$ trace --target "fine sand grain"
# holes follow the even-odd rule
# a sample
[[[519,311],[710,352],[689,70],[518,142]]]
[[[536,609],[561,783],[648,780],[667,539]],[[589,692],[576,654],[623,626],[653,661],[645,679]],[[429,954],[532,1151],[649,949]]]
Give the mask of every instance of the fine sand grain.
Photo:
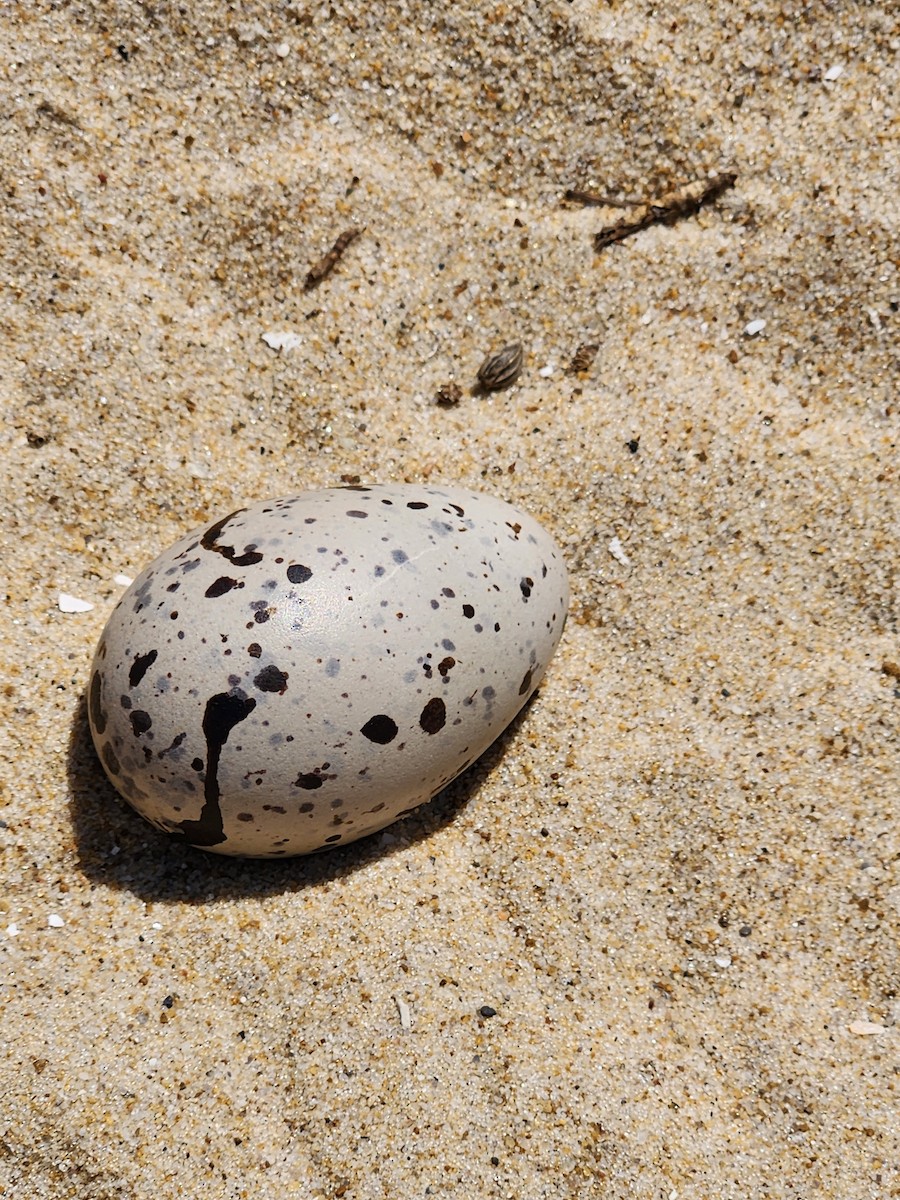
[[[898,20],[890,4],[525,1],[471,3],[33,2],[3,7],[0,256],[3,623],[0,827],[0,1193],[21,1200],[254,1200],[827,1198],[859,1200],[900,1195],[900,720],[898,401]],[[274,864],[224,860],[168,842],[118,801],[91,753],[82,702],[93,647],[127,577],[182,533],[247,501],[355,480],[452,482],[496,493],[534,513],[560,540],[570,567],[574,603],[562,646],[535,701],[486,757],[431,805],[379,836],[325,857]],[[691,196],[730,173],[734,184],[597,250],[597,232]],[[484,357],[516,341],[525,349],[519,379],[496,393],[474,387]],[[630,205],[566,202],[569,188]]]

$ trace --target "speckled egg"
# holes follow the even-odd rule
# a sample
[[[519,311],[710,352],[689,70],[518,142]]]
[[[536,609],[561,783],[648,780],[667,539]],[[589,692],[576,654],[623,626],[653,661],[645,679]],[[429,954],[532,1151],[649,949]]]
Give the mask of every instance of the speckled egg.
[[[402,485],[324,489],[244,507],[181,539],[145,569],[118,601],[97,646],[89,689],[89,715],[94,744],[112,784],[151,823],[197,847],[224,854],[264,857],[305,854],[345,844],[384,827],[430,798],[475,760],[510,722],[539,684],[562,633],[569,598],[563,558],[550,536],[534,520],[497,498],[452,488]]]

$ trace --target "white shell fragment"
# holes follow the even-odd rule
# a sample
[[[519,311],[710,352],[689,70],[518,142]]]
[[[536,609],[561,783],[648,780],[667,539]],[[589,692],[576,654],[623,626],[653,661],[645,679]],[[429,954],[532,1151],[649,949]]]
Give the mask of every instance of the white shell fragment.
[[[867,1020],[854,1020],[847,1027],[850,1033],[859,1036],[872,1036],[884,1033],[888,1031],[884,1025],[871,1022]]]
[[[608,551],[622,566],[627,567],[630,565],[630,560],[626,553],[618,536],[614,536],[608,544]]]
[[[79,598],[69,593],[62,592],[58,594],[58,607],[61,612],[70,614],[77,613],[82,613],[91,611],[94,607],[93,603]]]
[[[412,1027],[412,1020],[410,1007],[405,1000],[398,996],[394,996],[400,1019],[401,1027],[408,1032]]]
[[[537,688],[562,633],[568,602],[566,569],[554,541],[534,520],[499,499],[454,488],[401,485],[326,489],[251,505],[182,538],[140,573],[113,611],[94,655],[88,710],[95,745],[109,778],[129,803],[159,828],[211,852],[261,857],[303,854],[342,845],[382,828],[433,796],[477,758],[504,729]]]
[[[300,335],[296,333],[288,331],[283,331],[279,332],[268,332],[261,335],[263,340],[270,348],[280,351],[290,351],[301,345],[302,339]]]

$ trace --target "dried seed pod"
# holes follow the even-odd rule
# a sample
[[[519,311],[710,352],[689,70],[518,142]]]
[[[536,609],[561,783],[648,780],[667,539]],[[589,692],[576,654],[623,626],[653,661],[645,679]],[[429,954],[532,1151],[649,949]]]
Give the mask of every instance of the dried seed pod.
[[[477,379],[482,388],[489,391],[497,390],[510,386],[517,378],[523,366],[523,347],[521,343],[514,343],[505,347],[497,353],[487,357],[478,371]]]
[[[462,389],[455,381],[450,381],[440,386],[435,395],[435,402],[439,405],[445,407],[451,407],[457,404],[462,396]]]
[[[590,368],[599,349],[599,344],[595,343],[582,343],[577,348],[572,358],[568,368],[568,372],[574,374],[586,371]]]

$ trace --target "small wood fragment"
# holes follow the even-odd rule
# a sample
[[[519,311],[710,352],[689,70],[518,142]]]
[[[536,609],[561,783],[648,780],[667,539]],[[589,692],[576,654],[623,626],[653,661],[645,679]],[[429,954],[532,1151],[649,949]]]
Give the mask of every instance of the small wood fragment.
[[[36,105],[38,113],[49,117],[56,122],[81,130],[81,124],[76,116],[60,107],[48,100],[43,100]]]
[[[734,185],[737,176],[732,172],[717,177],[705,185],[691,185],[659,201],[651,202],[640,207],[634,213],[602,228],[594,237],[594,248],[598,251],[656,224],[671,224],[683,218],[694,215],[706,204],[713,202]]]
[[[462,396],[462,389],[455,381],[448,381],[440,386],[437,391],[434,398],[437,405],[444,407],[452,407],[459,403]]]
[[[595,343],[582,343],[577,348],[571,360],[567,369],[567,373],[572,374],[580,373],[588,370],[591,366],[599,350],[599,344]]]
[[[568,188],[564,194],[564,200],[589,206],[600,206],[605,207],[628,208],[639,207],[646,202],[620,199],[603,193],[599,193],[585,189]]]
[[[308,291],[316,286],[331,273],[350,244],[363,232],[363,228],[354,227],[346,230],[340,234],[329,251],[320,258],[310,269],[306,277],[304,288]]]
[[[522,343],[514,343],[506,346],[497,353],[488,356],[481,365],[477,375],[477,381],[484,390],[493,391],[508,387],[517,379],[522,369],[524,354]]]

